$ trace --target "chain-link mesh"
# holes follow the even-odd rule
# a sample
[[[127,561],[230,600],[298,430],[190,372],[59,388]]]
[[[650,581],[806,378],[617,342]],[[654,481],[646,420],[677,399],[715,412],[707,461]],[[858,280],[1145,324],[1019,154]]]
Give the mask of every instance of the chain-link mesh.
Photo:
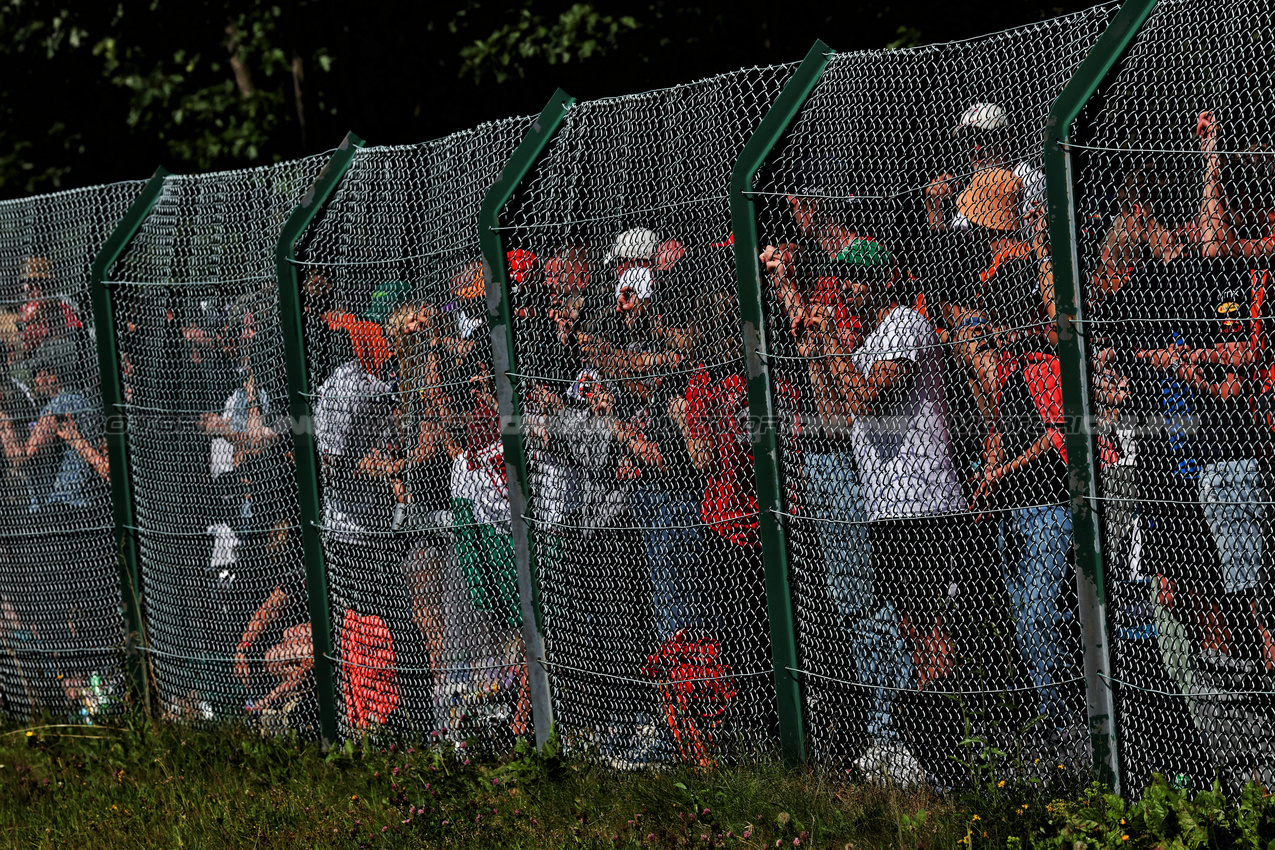
[[[1008,752],[1001,763],[1041,779],[1088,763],[1049,246],[1044,235],[1040,141],[1046,112],[1115,11],[1112,5],[966,42],[835,56],[757,181],[770,363],[807,728],[815,762],[857,775],[957,786],[985,745]],[[529,515],[546,650],[557,726],[570,750],[620,766],[679,761],[702,765],[774,742],[776,722],[727,194],[729,169],[793,67],[750,69],[675,88],[576,105],[503,216],[531,487]],[[1270,520],[1275,384],[1270,255],[1275,253],[1275,155],[1265,104],[1272,86],[1272,11],[1262,3],[1161,0],[1121,65],[1077,126],[1075,153],[1087,348],[1099,460],[1098,493],[1123,769],[1132,788],[1158,770],[1189,786],[1275,781]],[[530,727],[518,594],[476,226],[478,206],[531,122],[518,117],[417,146],[362,149],[299,249],[342,731],[507,744]],[[316,732],[317,708],[273,254],[279,230],[326,160],[315,157],[263,169],[173,178],[112,273],[150,668],[164,715],[187,723],[253,717],[265,730]],[[91,260],[142,185],[134,182],[0,203],[0,333],[7,375],[0,383],[0,710],[25,718],[44,711],[89,721],[123,704],[119,594],[88,283]]]
[[[326,160],[322,156],[260,169],[166,178],[160,197],[120,261],[109,271],[122,373],[124,405],[149,658],[163,716],[191,723],[250,717],[267,730],[316,734],[313,663],[290,433],[274,253],[281,227]]]
[[[354,737],[367,730],[456,742],[474,738],[503,751],[530,728],[530,704],[495,400],[477,225],[481,200],[530,126],[530,119],[516,117],[419,145],[360,150],[300,252],[315,429],[322,467],[322,527],[337,656],[342,733]]]
[[[618,765],[676,761],[699,764],[771,742],[775,720],[729,216],[728,181],[733,161],[792,71],[787,66],[752,69],[641,95],[577,104],[570,109],[549,150],[501,221],[514,285],[512,307],[530,472],[530,522],[556,726],[570,747]]]
[[[1248,781],[1275,782],[1275,720],[1271,707],[1273,651],[1270,573],[1272,418],[1272,252],[1275,241],[1275,152],[1271,111],[1273,14],[1268,3],[1161,0],[1087,120],[1078,128],[1077,201],[1084,229],[1080,245],[1093,402],[1102,450],[1099,497],[1122,755],[1129,787],[1140,787],[1155,770],[1197,789],[1209,787],[1216,772],[1234,794]]]
[[[766,281],[769,357],[781,445],[786,523],[809,736],[815,758],[826,766],[908,783],[960,784],[981,747],[959,742],[977,737],[1009,754],[999,762],[1045,778],[1061,764],[1084,768],[1088,760],[1061,424],[1059,367],[1049,326],[1052,304],[1044,275],[1042,132],[1047,111],[1112,15],[1111,6],[961,43],[835,56],[755,185]]]
[[[127,182],[1,203],[0,208],[0,342],[5,374],[0,385],[0,467],[5,471],[0,498],[0,708],[10,717],[31,718],[43,713],[89,722],[122,706],[125,689],[121,650],[123,636],[92,312],[88,285],[93,258],[140,190],[141,182]]]

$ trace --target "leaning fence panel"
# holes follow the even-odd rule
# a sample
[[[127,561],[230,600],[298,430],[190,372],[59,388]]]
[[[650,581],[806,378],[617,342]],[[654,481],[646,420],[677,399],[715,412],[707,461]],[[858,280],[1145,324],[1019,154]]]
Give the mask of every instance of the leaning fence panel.
[[[679,760],[698,763],[773,744],[775,719],[751,461],[748,456],[746,391],[731,251],[728,186],[732,162],[791,72],[789,67],[752,69],[670,89],[572,106],[545,156],[501,218],[513,282],[513,330],[521,374],[513,378],[522,402],[530,471],[530,527],[543,616],[547,666],[553,691],[555,725],[570,748],[622,766]]]
[[[1275,17],[1268,3],[1161,0],[1075,135],[1076,205],[1082,229],[1079,249],[1100,456],[1098,511],[1101,517],[1114,673],[1124,766],[1131,787],[1142,787],[1154,770],[1189,788],[1208,788],[1217,774],[1232,794],[1249,781],[1275,782],[1275,719],[1271,706],[1271,671],[1275,666],[1270,578],[1272,440],[1272,247],[1275,243],[1275,116],[1270,103],[1275,63]]]
[[[125,416],[150,664],[163,717],[193,723],[251,717],[266,730],[317,734],[305,575],[300,542],[274,256],[280,227],[326,161],[321,156],[259,169],[165,178],[162,193],[122,258],[109,273],[121,365]]]
[[[531,122],[515,117],[418,145],[361,149],[299,251],[316,436],[321,463],[323,510],[321,529],[329,578],[343,736],[385,732],[403,738],[458,743],[476,738],[503,752],[531,723],[507,497],[504,488],[482,269],[476,224],[480,203]]]
[[[1060,765],[1086,771],[1088,756],[1063,455],[1057,360],[1049,327],[1052,300],[1043,281],[1041,134],[1049,107],[1107,23],[1115,7],[1109,6],[965,42],[834,56],[783,142],[760,173],[755,189],[767,287],[769,357],[781,444],[791,573],[812,756],[825,766],[905,783],[965,784],[985,744],[1003,751],[1004,775],[1045,778]]]
[[[96,355],[88,284],[93,258],[140,190],[141,180],[0,203],[0,336],[6,371],[0,388],[0,438],[4,479],[0,502],[0,707],[9,717],[30,718],[46,713],[89,723],[122,707],[127,690],[122,659],[123,633]]]

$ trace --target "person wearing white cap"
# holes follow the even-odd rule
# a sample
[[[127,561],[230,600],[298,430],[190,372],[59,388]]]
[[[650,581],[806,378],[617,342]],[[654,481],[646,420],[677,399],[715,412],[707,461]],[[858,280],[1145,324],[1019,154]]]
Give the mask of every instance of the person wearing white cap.
[[[968,152],[972,175],[964,190],[958,193],[961,182],[951,173],[941,174],[929,183],[925,190],[927,222],[931,230],[969,230],[973,227],[984,227],[1000,231],[1012,232],[1033,223],[1044,203],[1045,181],[1041,169],[1027,162],[1019,162],[1011,168],[1009,164],[1013,137],[1005,110],[996,104],[981,102],[969,106],[952,131],[952,136],[963,142]],[[957,196],[956,209],[950,217],[945,215],[945,200]]]
[[[1041,721],[1032,733],[1034,747],[1062,755],[1057,749],[1073,739],[1073,708],[1058,685],[1070,660],[1061,647],[1069,627],[1063,612],[1070,579],[1068,560],[1072,531],[1066,509],[1057,507],[1065,462],[1061,438],[1057,362],[1048,326],[1053,314],[1052,283],[1044,223],[1044,180],[1039,168],[1026,162],[1011,163],[1012,135],[1005,110],[993,103],[972,103],[951,133],[965,144],[973,174],[960,187],[950,173],[941,175],[925,189],[928,226],[940,236],[948,298],[940,303],[955,358],[963,367],[986,428],[981,454],[969,453],[965,471],[977,486],[971,500],[971,511],[991,507],[988,514],[998,529],[996,545],[1022,667],[1035,686],[1034,698]],[[954,212],[945,210],[947,198],[954,198]]]
[[[690,348],[689,321],[681,309],[681,303],[670,299],[660,300],[661,287],[673,292],[683,290],[674,282],[677,272],[674,267],[685,255],[685,248],[675,239],[662,240],[653,230],[639,227],[621,232],[604,257],[605,264],[613,267],[615,275],[615,311],[620,323],[606,333],[578,332],[576,338],[587,359],[610,380],[633,379],[659,368],[676,366]],[[631,388],[644,398],[650,394],[635,382]]]
[[[686,254],[683,246],[676,240],[661,241],[655,232],[647,228],[637,227],[622,232],[605,256],[605,264],[615,264],[617,277],[616,294],[619,312],[627,314],[632,313],[656,294],[656,272],[666,272]]]
[[[620,320],[607,343],[582,345],[607,382],[616,388],[613,434],[622,454],[620,474],[632,481],[628,505],[640,532],[649,574],[657,639],[663,643],[685,633],[695,636],[713,632],[713,618],[703,562],[705,547],[700,510],[703,482],[678,423],[689,377],[686,362],[692,351],[691,282],[680,278],[677,266],[686,252],[677,240],[663,240],[652,230],[638,227],[621,233],[606,256],[616,271],[616,309]]]
[[[617,276],[616,289],[617,309],[626,315],[636,312],[652,295],[655,287],[654,266],[659,246],[659,239],[655,232],[646,228],[633,228],[620,234],[606,255],[605,261],[608,265],[615,264]]]
[[[649,263],[654,261],[660,245],[659,236],[651,229],[640,227],[636,227],[627,230],[618,235],[615,241],[605,256],[605,264],[610,264],[623,259],[642,261]]]

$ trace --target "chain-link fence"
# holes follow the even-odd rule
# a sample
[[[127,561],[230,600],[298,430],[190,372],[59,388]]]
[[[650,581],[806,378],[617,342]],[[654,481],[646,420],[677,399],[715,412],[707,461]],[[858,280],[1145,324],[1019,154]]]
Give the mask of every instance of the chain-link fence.
[[[504,749],[531,727],[507,493],[504,484],[476,216],[482,199],[531,123],[522,117],[486,125],[418,146],[360,149],[300,251],[307,345],[323,493],[322,531],[337,655],[340,716],[346,736],[371,727],[428,739],[439,734],[455,743],[475,736]]]
[[[1275,666],[1270,581],[1272,410],[1271,238],[1275,213],[1275,154],[1270,103],[1273,10],[1267,4],[1240,2],[1209,4],[1162,0],[1154,10],[1078,136],[1077,205],[1082,215],[1081,270],[1085,283],[1093,406],[1099,414],[1101,457],[1099,492],[1119,723],[1128,781],[1136,788],[1157,770],[1196,790],[1210,786],[1216,772],[1232,793],[1254,778],[1269,786],[1275,777],[1275,719],[1271,712],[1271,671]]]
[[[980,736],[1033,776],[1086,760],[1087,727],[1079,683],[1080,663],[1056,353],[1050,335],[1052,300],[1040,272],[1045,254],[1041,135],[1048,110],[1114,12],[1110,5],[1033,26],[955,44],[833,57],[789,132],[761,173],[755,189],[765,270],[770,367],[781,446],[786,522],[810,745],[820,762],[914,782],[927,775],[946,785],[960,782],[975,746],[958,742]]]
[[[313,733],[317,712],[311,672],[313,665],[284,370],[274,252],[283,223],[314,180],[326,158],[314,157],[269,168],[164,179],[162,191],[128,248],[103,284],[111,289],[121,373],[135,528],[143,591],[148,664],[162,716],[196,724],[255,715],[266,728]]]
[[[1134,788],[1157,770],[1200,788],[1218,771],[1230,790],[1275,772],[1268,525],[1275,387],[1267,286],[1275,243],[1275,160],[1263,98],[1271,89],[1272,12],[1256,3],[1161,0],[1075,127],[1074,161],[1083,322],[1057,310],[1041,153],[1047,113],[1102,46],[1115,4],[978,39],[912,49],[823,56],[747,194],[757,213],[762,334],[740,328],[750,269],[737,269],[729,176],[746,143],[804,71],[760,67],[654,92],[570,105],[549,132],[532,118],[508,119],[417,146],[357,149],[295,246],[302,317],[309,423],[291,420],[276,245],[290,212],[311,204],[324,156],[240,172],[168,178],[107,278],[116,338],[95,338],[88,294],[89,267],[142,185],[120,184],[0,204],[0,338],[5,356],[0,554],[0,685],[8,714],[95,717],[123,703],[118,542],[137,541],[147,672],[159,713],[182,722],[251,721],[267,731],[319,734],[321,704],[336,705],[339,735],[507,745],[533,730],[533,693],[547,672],[553,723],[569,750],[620,767],[675,762],[703,765],[774,747],[795,723],[783,694],[799,691],[810,760],[840,774],[957,786],[992,748],[1009,776],[1044,779],[1091,761],[1083,658],[1115,692],[1121,764]],[[295,429],[312,427],[319,474],[317,526],[329,597],[310,608],[303,541]],[[112,509],[97,350],[117,359],[132,503]],[[1087,493],[1063,387],[1079,371],[1090,389],[1097,494]],[[503,180],[517,183],[496,228],[508,279],[489,280],[480,250],[479,208]],[[488,316],[503,303],[511,319],[514,403],[501,396]],[[778,475],[758,483],[756,392],[764,385],[774,412]],[[526,447],[528,508],[512,514],[504,446]],[[1103,558],[1073,549],[1072,518],[1090,504],[1101,519]],[[788,627],[767,617],[786,579],[797,643],[795,667],[777,670]],[[770,535],[758,492],[779,489],[779,533]],[[1106,604],[1112,668],[1080,628],[1100,629]],[[310,626],[319,615],[333,652],[316,654]],[[317,693],[316,662],[336,671],[333,693]],[[522,160],[519,143],[545,130],[548,144]],[[1076,576],[1080,554],[1106,571]],[[1085,359],[1058,343],[1079,332]],[[765,369],[745,366],[761,339]],[[531,551],[514,545],[525,522]]]
[[[45,711],[90,722],[121,707],[126,691],[121,651],[124,633],[119,611],[120,591],[105,461],[102,412],[88,281],[93,259],[141,187],[141,182],[128,182],[0,203],[0,347],[5,375],[0,380],[0,466],[5,472],[0,511],[0,705],[8,717],[33,718]]]
[[[511,249],[512,311],[530,476],[530,525],[543,617],[546,664],[553,690],[555,724],[572,749],[621,765],[678,760],[707,765],[720,754],[760,747],[771,737],[775,721],[734,272],[727,189],[732,163],[793,69],[775,67],[752,69],[655,92],[576,105],[502,221],[503,243]]]

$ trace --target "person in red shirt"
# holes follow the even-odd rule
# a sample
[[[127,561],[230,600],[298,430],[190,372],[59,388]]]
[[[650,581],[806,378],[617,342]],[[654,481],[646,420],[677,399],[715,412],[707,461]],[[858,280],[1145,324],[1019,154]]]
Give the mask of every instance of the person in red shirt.
[[[29,352],[33,352],[45,341],[51,337],[58,338],[76,331],[84,331],[84,326],[74,305],[62,297],[50,294],[54,284],[53,265],[46,256],[31,255],[23,259],[19,275],[26,300],[19,309],[18,326],[24,348]]]

